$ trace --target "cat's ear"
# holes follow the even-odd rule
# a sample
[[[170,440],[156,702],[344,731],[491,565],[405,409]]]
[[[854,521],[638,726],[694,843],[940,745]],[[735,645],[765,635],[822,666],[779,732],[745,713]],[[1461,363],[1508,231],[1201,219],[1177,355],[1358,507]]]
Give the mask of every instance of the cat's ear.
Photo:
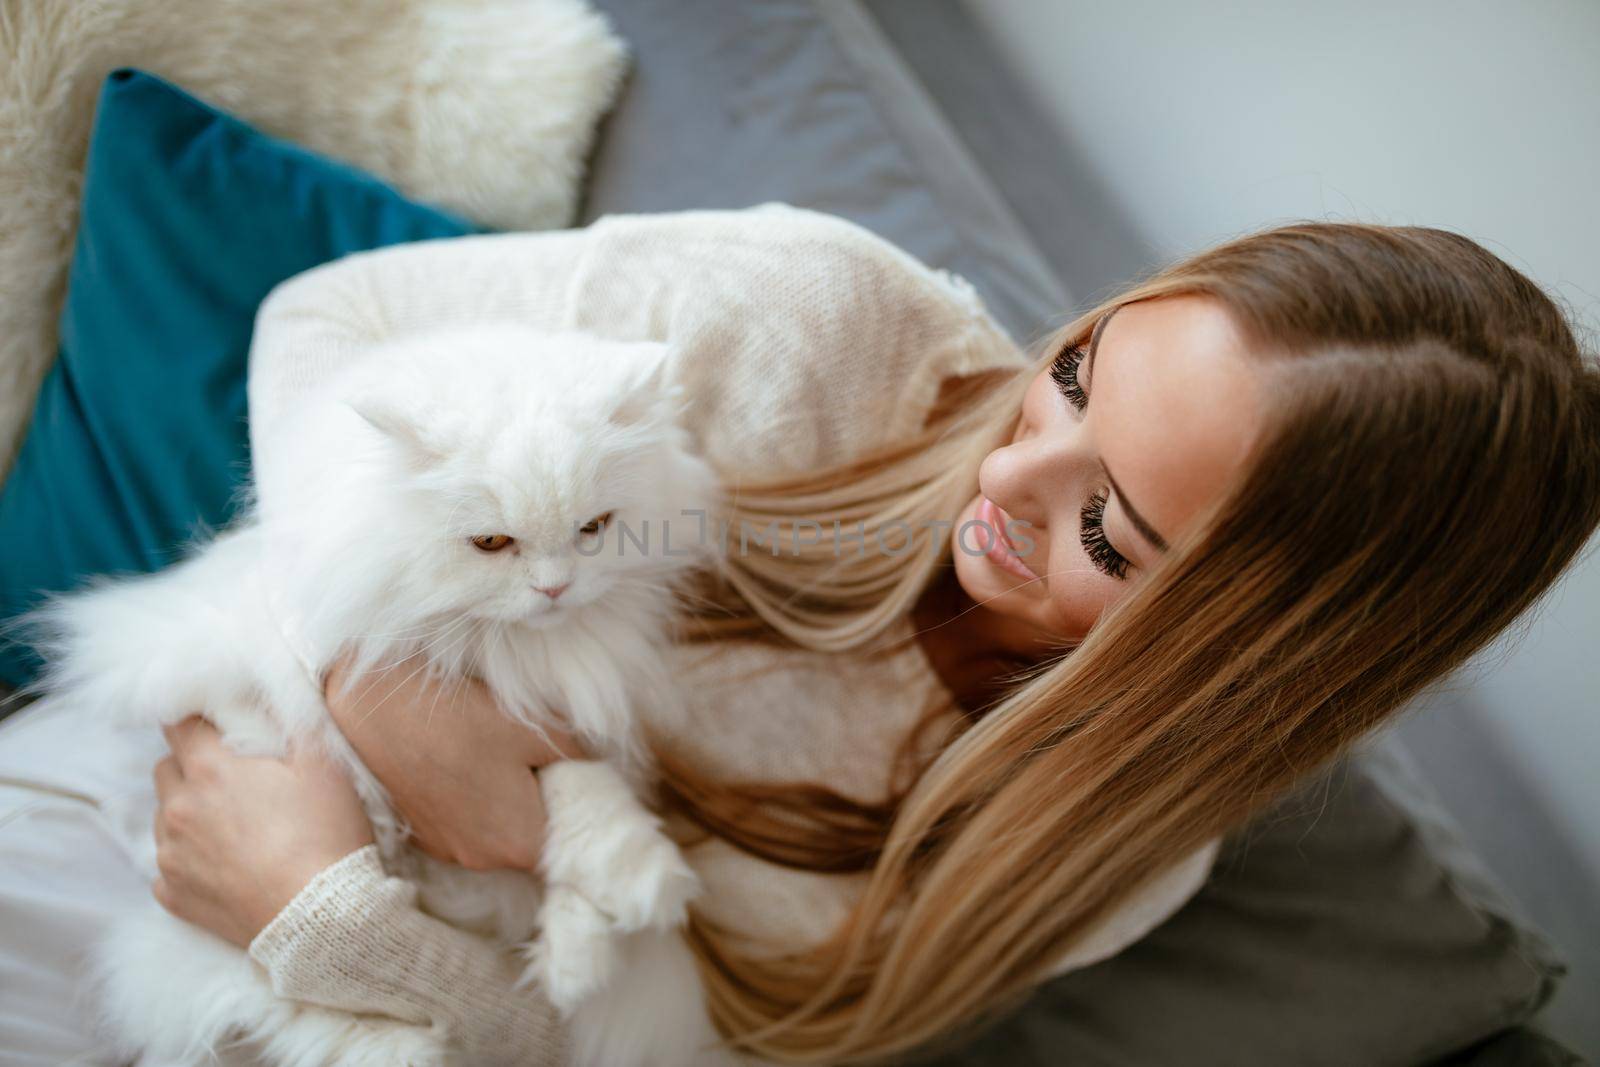
[[[350,399],[349,405],[355,413],[401,450],[414,469],[421,470],[436,465],[444,458],[443,450],[424,430],[419,418],[395,403],[392,399],[376,394],[371,393]]]
[[[677,394],[668,387],[668,371],[672,349],[667,344],[648,342],[628,346],[627,365],[610,418],[619,425],[632,425],[658,418],[664,405],[675,402]]]

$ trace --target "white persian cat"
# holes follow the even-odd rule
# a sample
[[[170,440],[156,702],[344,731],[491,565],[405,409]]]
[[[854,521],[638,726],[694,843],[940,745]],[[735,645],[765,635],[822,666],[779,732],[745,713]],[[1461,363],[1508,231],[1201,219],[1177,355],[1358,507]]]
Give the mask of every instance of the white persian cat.
[[[676,583],[712,549],[694,512],[711,507],[717,482],[679,422],[681,397],[666,385],[666,347],[500,324],[468,327],[389,342],[300,403],[289,448],[298,481],[174,565],[154,575],[100,581],[49,602],[31,618],[47,667],[41,686],[49,700],[96,707],[127,723],[171,723],[200,708],[239,752],[280,754],[289,740],[318,742],[347,764],[371,818],[387,872],[416,882],[426,911],[501,944],[527,946],[528,974],[563,1013],[578,1061],[611,1067],[719,1062],[692,958],[679,930],[698,880],[644,803],[651,772],[642,734],[681,712],[668,664],[669,624]],[[540,879],[513,872],[476,873],[434,861],[412,847],[386,796],[327,715],[318,678],[344,652],[354,652],[355,672],[422,653],[440,675],[481,677],[506,712],[536,729],[558,708],[597,759],[563,762],[539,772],[550,815]],[[97,952],[98,981],[109,1028],[128,1054],[160,1063],[209,1064],[215,1052],[242,1041],[270,1064],[390,1067],[454,1062],[433,1030],[279,999],[247,953],[150,905],[116,922]]]

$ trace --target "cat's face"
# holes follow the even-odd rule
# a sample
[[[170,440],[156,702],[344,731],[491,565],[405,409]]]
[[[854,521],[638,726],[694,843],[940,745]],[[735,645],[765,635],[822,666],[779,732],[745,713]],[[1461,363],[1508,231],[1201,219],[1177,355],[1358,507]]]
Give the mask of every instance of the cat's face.
[[[544,334],[518,327],[491,326],[421,338],[393,347],[372,364],[384,367],[384,379],[351,402],[391,463],[374,496],[373,536],[381,543],[384,557],[400,562],[394,594],[416,600],[421,613],[460,614],[487,620],[545,625],[596,601],[627,582],[660,581],[705,557],[708,545],[695,512],[710,507],[716,482],[708,466],[690,452],[678,421],[680,397],[669,386],[666,346],[612,342],[575,334]]]

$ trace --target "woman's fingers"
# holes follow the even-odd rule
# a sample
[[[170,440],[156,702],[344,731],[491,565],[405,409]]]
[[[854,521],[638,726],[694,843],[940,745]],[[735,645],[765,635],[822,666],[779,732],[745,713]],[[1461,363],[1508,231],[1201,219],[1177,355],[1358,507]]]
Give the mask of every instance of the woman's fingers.
[[[154,777],[156,793],[160,803],[165,804],[181,781],[182,774],[175,756],[170,755],[158,761],[154,769]]]
[[[283,758],[284,762],[303,780],[337,779],[341,781],[348,781],[348,772],[333,755],[320,745],[311,743],[296,743],[289,746]]]
[[[170,914],[183,919],[183,916],[178,914],[177,908],[179,903],[169,884],[163,876],[158,876],[152,884],[152,894],[160,906]]]
[[[193,718],[166,730],[175,754],[160,760],[154,772],[159,806],[154,828],[159,879],[152,890],[165,909],[242,947],[320,870],[373,840],[373,831],[352,782],[315,746],[291,751],[289,759],[241,755],[230,750],[214,727]]]
[[[153,772],[158,803],[157,816],[154,821],[154,835],[157,846],[157,857],[160,862],[169,840],[167,817],[170,803],[183,787],[183,777],[175,757],[170,755],[158,761]]]
[[[192,724],[199,721],[197,716],[192,716],[174,724],[163,724],[161,730],[181,776],[187,744]]]
[[[193,714],[176,723],[162,726],[162,731],[173,754],[177,759],[180,771],[187,773],[189,760],[198,752],[205,750],[209,746],[221,744],[220,733],[208,722],[199,715]]]
[[[583,759],[583,752],[574,734],[561,726],[547,726],[532,732],[526,743],[525,754],[530,767],[536,769],[564,759]]]
[[[351,659],[351,653],[343,653],[329,665],[322,678],[324,698],[327,698],[337,690],[341,690],[348,677],[348,671]]]

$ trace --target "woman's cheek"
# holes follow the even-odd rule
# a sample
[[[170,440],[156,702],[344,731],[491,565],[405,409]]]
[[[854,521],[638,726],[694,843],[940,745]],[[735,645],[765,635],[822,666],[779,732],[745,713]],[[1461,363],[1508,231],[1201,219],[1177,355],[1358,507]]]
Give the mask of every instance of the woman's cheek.
[[[1053,546],[1052,557],[1063,562],[1055,567],[1047,583],[1048,596],[1046,600],[1053,617],[1051,629],[1073,642],[1081,641],[1108,607],[1112,599],[1112,591],[1107,584],[1112,580],[1098,572],[1075,544],[1068,546]]]

